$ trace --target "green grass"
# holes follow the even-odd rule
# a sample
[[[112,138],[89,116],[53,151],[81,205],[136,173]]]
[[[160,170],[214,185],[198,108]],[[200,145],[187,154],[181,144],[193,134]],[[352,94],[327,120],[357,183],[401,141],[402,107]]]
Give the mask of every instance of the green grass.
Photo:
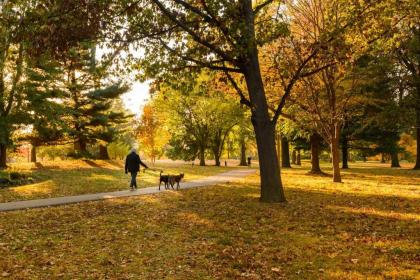
[[[74,161],[64,161],[48,162],[40,164],[36,167],[28,163],[13,164],[9,171],[17,171],[26,173],[37,179],[36,183],[23,186],[0,189],[0,203],[4,202],[33,199],[53,197],[74,195],[122,190],[128,189],[129,181],[129,175],[124,174],[124,166],[122,161],[85,161],[78,160]],[[236,167],[221,167],[209,166],[203,167],[177,163],[159,163],[155,166],[150,167],[172,174],[185,173],[185,181],[189,181],[216,174],[230,170]],[[154,186],[158,186],[159,171],[153,171],[147,170],[145,173],[141,172],[138,176],[138,184],[140,188]]]
[[[125,199],[117,199],[51,208],[0,213],[0,271],[5,279],[341,279],[419,279],[420,231],[420,172],[404,169],[398,170],[375,164],[353,164],[351,169],[344,173],[344,184],[333,184],[330,177],[319,177],[306,174],[308,170],[307,166],[282,171],[288,203],[282,205],[259,203],[258,176],[252,176],[235,183]]]

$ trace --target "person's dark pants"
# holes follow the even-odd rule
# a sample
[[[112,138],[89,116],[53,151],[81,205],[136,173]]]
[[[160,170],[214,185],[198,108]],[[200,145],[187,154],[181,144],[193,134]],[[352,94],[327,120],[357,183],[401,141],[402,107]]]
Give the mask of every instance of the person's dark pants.
[[[137,184],[136,180],[137,172],[130,172],[131,176],[130,188],[133,188],[131,189],[136,188],[137,190]]]

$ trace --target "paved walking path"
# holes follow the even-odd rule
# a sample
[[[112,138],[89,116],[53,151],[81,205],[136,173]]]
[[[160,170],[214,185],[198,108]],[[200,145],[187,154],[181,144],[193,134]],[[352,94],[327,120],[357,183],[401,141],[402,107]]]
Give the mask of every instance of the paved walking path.
[[[0,204],[0,211],[8,211],[32,208],[55,206],[60,205],[99,200],[135,196],[165,192],[163,184],[160,192],[157,186],[143,188],[133,191],[128,190],[111,192],[90,194],[42,199],[1,203]],[[256,169],[238,169],[196,180],[187,182],[182,182],[180,186],[181,189],[185,189],[197,187],[209,186],[229,182],[233,180],[242,178],[255,173]]]

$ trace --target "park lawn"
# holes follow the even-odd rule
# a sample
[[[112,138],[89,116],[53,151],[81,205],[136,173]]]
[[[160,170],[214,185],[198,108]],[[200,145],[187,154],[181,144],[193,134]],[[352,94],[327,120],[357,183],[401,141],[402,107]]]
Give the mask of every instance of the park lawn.
[[[0,203],[5,202],[54,197],[76,195],[82,194],[123,190],[128,189],[129,181],[129,175],[124,174],[124,163],[121,161],[99,161],[67,160],[65,161],[55,161],[38,163],[36,168],[32,163],[19,163],[10,165],[10,171],[16,171],[28,174],[36,179],[36,183],[22,186],[0,189]],[[159,170],[172,174],[185,173],[185,181],[189,181],[216,174],[228,171],[236,167],[222,167],[210,166],[202,167],[188,164],[167,162],[165,163],[156,163],[156,165],[150,167],[157,170],[149,170],[139,173],[138,180],[138,184],[139,188],[153,186],[157,186],[159,181]]]
[[[258,176],[251,176],[239,182],[211,187],[199,188],[126,199],[117,199],[51,208],[0,213],[0,271],[5,279],[420,279],[420,172],[392,169],[372,164],[352,164],[353,168],[344,172],[344,184],[332,184],[331,178],[306,175],[307,166],[282,171],[288,203],[279,205],[259,203]]]

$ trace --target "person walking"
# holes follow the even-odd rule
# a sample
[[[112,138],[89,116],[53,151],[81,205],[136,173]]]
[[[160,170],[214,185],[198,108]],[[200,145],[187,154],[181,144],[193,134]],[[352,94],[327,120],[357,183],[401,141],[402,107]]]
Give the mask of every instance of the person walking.
[[[147,169],[149,168],[146,164],[142,162],[139,156],[136,152],[136,148],[132,148],[130,154],[126,156],[125,167],[125,171],[126,175],[129,171],[131,175],[130,189],[133,190],[137,189],[137,184],[136,180],[137,174],[140,170],[140,165]]]

